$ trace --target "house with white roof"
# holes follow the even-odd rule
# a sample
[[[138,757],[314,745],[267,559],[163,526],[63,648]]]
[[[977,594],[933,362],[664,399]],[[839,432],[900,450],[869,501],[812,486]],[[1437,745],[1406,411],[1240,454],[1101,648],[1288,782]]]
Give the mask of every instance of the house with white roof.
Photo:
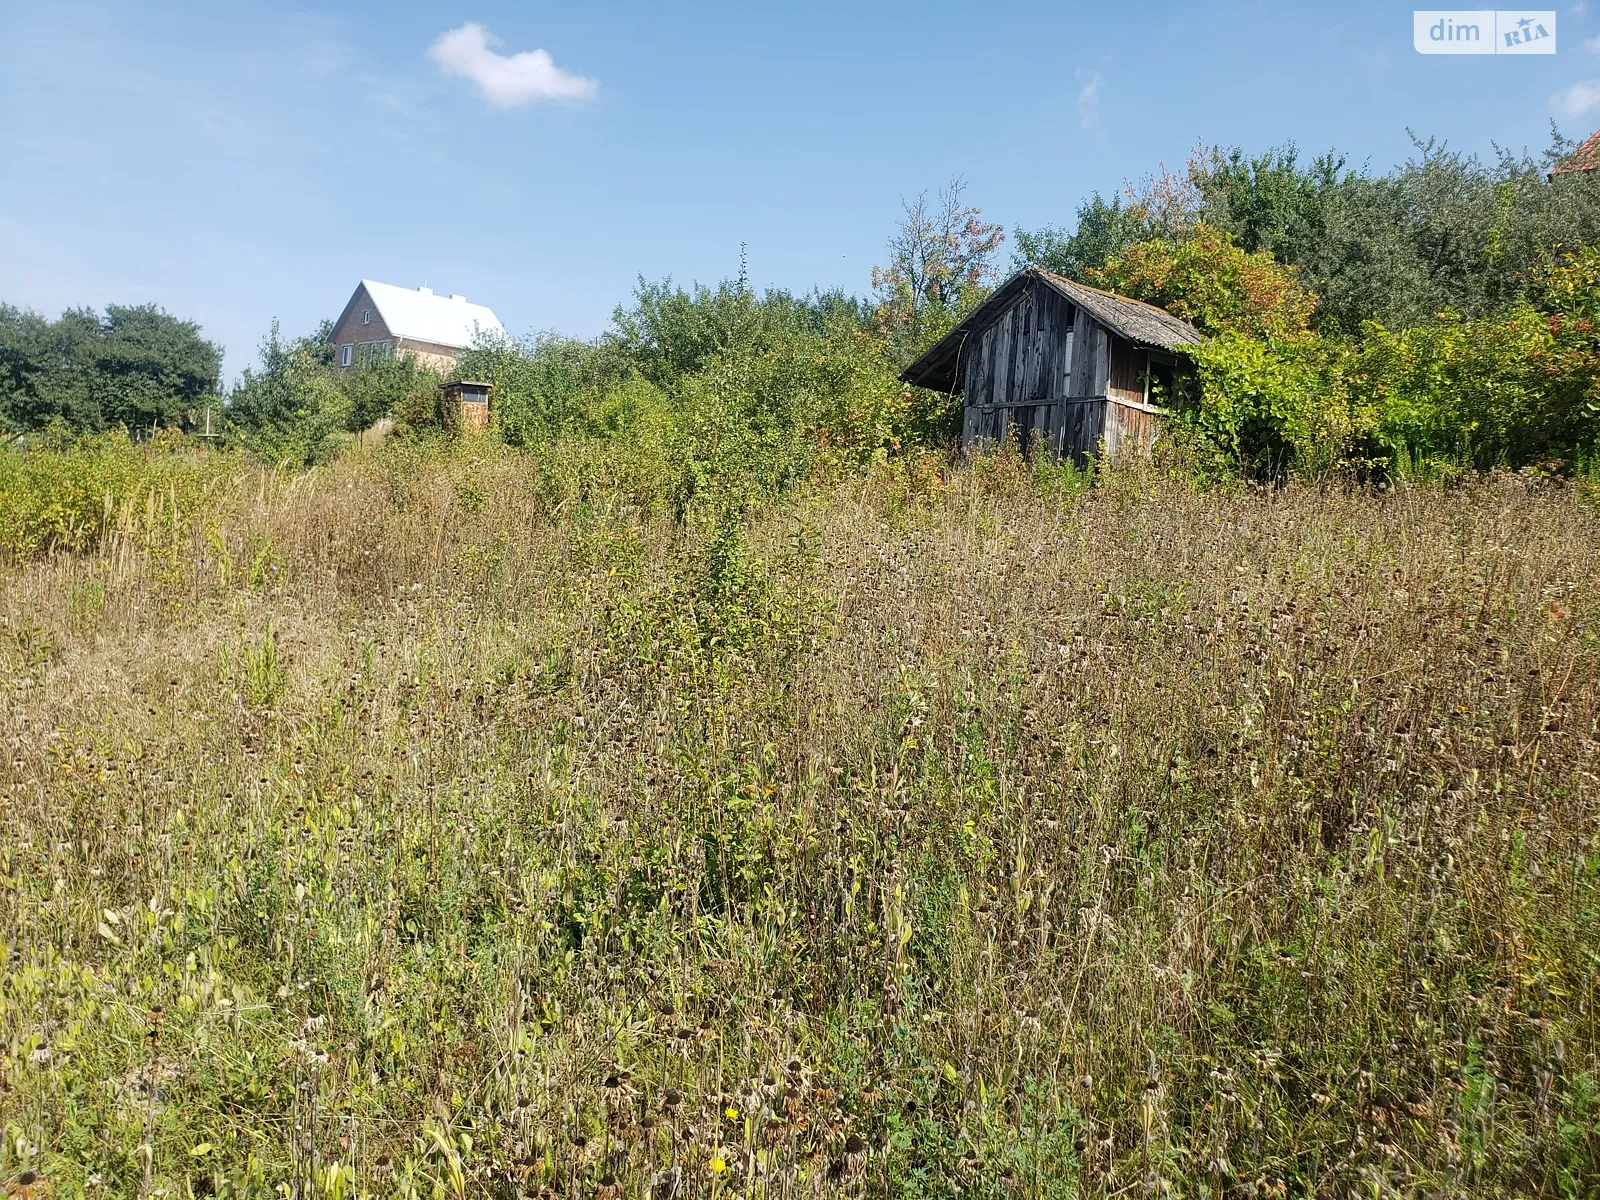
[[[491,308],[469,302],[461,295],[439,296],[426,286],[414,289],[362,279],[334,326],[331,339],[335,349],[335,364],[344,369],[374,357],[385,357],[402,352],[412,354],[424,364],[444,372],[453,371],[459,352],[471,346],[480,335],[504,335],[505,330]]]

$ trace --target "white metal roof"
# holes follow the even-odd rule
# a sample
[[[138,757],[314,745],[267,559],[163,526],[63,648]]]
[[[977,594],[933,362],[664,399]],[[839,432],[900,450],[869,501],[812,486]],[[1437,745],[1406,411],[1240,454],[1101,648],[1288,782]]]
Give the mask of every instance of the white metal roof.
[[[424,287],[414,290],[366,279],[362,283],[392,336],[429,342],[449,347],[462,348],[470,347],[478,333],[503,335],[505,331],[498,318],[487,306],[469,303],[460,295],[441,296]]]

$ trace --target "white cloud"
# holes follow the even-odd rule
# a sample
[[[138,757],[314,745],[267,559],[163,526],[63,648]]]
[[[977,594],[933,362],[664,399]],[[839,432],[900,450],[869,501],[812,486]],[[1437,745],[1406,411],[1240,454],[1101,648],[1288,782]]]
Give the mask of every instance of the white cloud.
[[[1080,90],[1077,99],[1077,108],[1082,125],[1087,128],[1096,124],[1098,119],[1100,91],[1104,79],[1099,73],[1095,73]]]
[[[1583,41],[1584,48],[1592,53],[1600,53],[1600,35]]]
[[[1575,82],[1551,97],[1551,104],[1559,115],[1569,118],[1576,118],[1600,107],[1600,79]]]
[[[555,65],[549,53],[542,49],[503,55],[491,48],[500,43],[479,23],[467,23],[440,36],[429,48],[428,55],[446,73],[465,77],[477,85],[488,102],[503,109],[545,100],[581,101],[592,98],[597,92],[597,81],[568,73]]]

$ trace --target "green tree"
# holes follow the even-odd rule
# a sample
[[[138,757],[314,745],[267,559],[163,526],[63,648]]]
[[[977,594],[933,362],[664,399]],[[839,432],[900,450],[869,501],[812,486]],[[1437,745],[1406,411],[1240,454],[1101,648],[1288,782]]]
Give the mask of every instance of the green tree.
[[[96,344],[96,388],[104,421],[109,425],[137,429],[194,425],[205,401],[217,393],[221,366],[220,348],[201,337],[198,324],[177,319],[155,306],[108,306]]]
[[[913,201],[902,201],[903,215],[888,242],[888,266],[874,266],[872,280],[878,296],[876,315],[893,353],[906,361],[945,332],[982,298],[994,281],[994,256],[1005,236],[1001,225],[981,221],[982,210],[964,203],[965,183],[959,177],[952,180],[931,202],[924,191]]]
[[[228,423],[233,436],[254,452],[277,461],[301,464],[318,461],[333,450],[335,434],[348,432],[354,424],[354,406],[347,392],[337,383],[325,352],[326,338],[322,332],[290,341],[284,338],[276,318],[259,349],[260,369],[246,369],[226,401]]]
[[[90,310],[69,310],[54,323],[35,313],[6,305],[0,307],[0,421],[7,432],[23,432],[61,421],[73,429],[99,431],[105,427],[93,379],[94,343],[99,335],[99,320]]]
[[[1299,269],[1303,283],[1320,297],[1315,325],[1325,331],[1356,335],[1366,320],[1401,329],[1430,321],[1446,309],[1470,318],[1513,311],[1542,267],[1600,239],[1600,182],[1592,171],[1547,175],[1571,144],[1552,129],[1552,147],[1538,158],[1502,151],[1489,163],[1431,140],[1415,140],[1416,155],[1385,175],[1347,169],[1344,158],[1330,153],[1303,165],[1293,144],[1248,159],[1240,150],[1203,152],[1191,160],[1190,172],[1201,194],[1205,222],[1234,236],[1247,251],[1264,251]]]
[[[1099,268],[1087,272],[1091,284],[1157,305],[1191,322],[1203,333],[1233,332],[1256,338],[1296,338],[1306,332],[1317,298],[1300,283],[1296,268],[1283,266],[1265,251],[1247,252],[1227,234],[1201,223],[1182,241],[1159,239],[1134,244]]]
[[[8,430],[25,431],[59,421],[76,430],[97,431],[121,425],[133,431],[179,427],[198,419],[200,407],[217,392],[221,350],[201,336],[198,325],[174,317],[155,306],[110,306],[103,318],[91,309],[69,310],[54,322],[8,305],[0,305],[0,421]]]
[[[1035,265],[1081,282],[1087,282],[1089,272],[1102,267],[1112,258],[1122,254],[1131,246],[1150,237],[1151,231],[1145,214],[1124,203],[1122,196],[1114,196],[1109,202],[1097,192],[1078,207],[1075,228],[1070,232],[1054,226],[1047,226],[1035,231],[1017,231],[1014,269]]]
[[[654,284],[639,279],[631,306],[619,306],[613,315],[613,325],[599,346],[607,354],[587,356],[592,369],[617,375],[636,369],[657,386],[664,386],[702,369],[721,356],[740,351],[762,352],[806,333],[819,333],[830,324],[841,321],[861,326],[866,319],[865,306],[840,291],[817,292],[801,297],[776,288],[756,294],[742,266],[738,279],[721,281],[714,289],[697,283],[690,291],[674,285],[670,278]]]

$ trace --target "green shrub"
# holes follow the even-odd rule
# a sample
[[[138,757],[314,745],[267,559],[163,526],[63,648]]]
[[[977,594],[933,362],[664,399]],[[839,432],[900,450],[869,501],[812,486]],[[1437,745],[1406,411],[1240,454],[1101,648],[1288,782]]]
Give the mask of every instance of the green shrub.
[[[1359,342],[1310,335],[1264,339],[1226,330],[1192,351],[1196,369],[1182,391],[1179,422],[1195,438],[1214,467],[1278,476],[1292,466],[1315,473],[1336,469],[1364,470],[1379,464],[1396,473],[1447,476],[1463,470],[1541,464],[1568,471],[1591,458],[1600,443],[1600,252],[1568,256],[1544,273],[1536,289],[1542,307],[1525,304],[1505,315],[1470,321],[1448,311],[1427,324],[1395,332],[1370,323]]]
[[[1306,331],[1317,299],[1299,282],[1297,270],[1279,264],[1266,252],[1247,253],[1227,234],[1200,223],[1182,240],[1155,239],[1135,244],[1099,268],[1087,271],[1091,283],[1162,307],[1192,323],[1204,333],[1234,332],[1261,338],[1297,337]]]
[[[1202,450],[1202,459],[1217,471],[1277,476],[1294,466],[1313,474],[1355,466],[1362,439],[1372,422],[1367,406],[1349,389],[1344,371],[1347,349],[1339,343],[1309,335],[1291,339],[1263,341],[1236,333],[1224,333],[1194,348],[1195,373],[1180,382],[1181,402],[1176,420]]]
[[[32,447],[0,454],[0,548],[16,557],[52,550],[79,551],[88,549],[113,530],[148,533],[163,525],[172,529],[187,522],[201,508],[208,479],[239,468],[236,456],[195,451],[187,440],[173,434],[134,444],[123,430],[78,438],[60,431],[42,435]]]
[[[1506,318],[1467,322],[1448,315],[1429,325],[1394,333],[1374,326],[1351,364],[1351,387],[1369,394],[1376,408],[1375,442],[1389,457],[1435,473],[1441,468],[1574,464],[1600,442],[1600,355],[1590,321],[1523,308]]]

